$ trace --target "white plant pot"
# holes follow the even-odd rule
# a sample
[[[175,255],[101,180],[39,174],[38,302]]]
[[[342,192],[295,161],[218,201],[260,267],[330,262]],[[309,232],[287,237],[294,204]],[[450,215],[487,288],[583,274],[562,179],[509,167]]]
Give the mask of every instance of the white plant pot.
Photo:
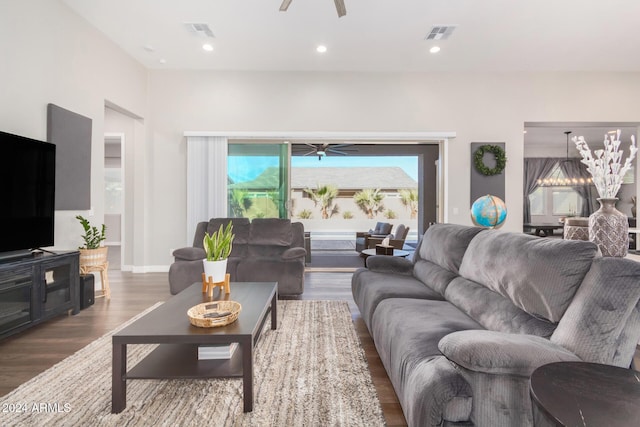
[[[205,276],[206,274],[207,279],[212,278],[214,283],[223,282],[225,279],[227,264],[228,259],[217,261],[207,261],[205,258],[203,261]]]

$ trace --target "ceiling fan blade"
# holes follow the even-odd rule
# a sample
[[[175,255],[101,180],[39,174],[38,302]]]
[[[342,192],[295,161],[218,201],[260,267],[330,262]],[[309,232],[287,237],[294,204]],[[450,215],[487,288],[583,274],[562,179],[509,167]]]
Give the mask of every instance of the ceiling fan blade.
[[[327,149],[326,152],[329,152],[333,154],[336,154],[340,155],[345,156],[349,154],[348,152],[344,152],[344,151],[337,150],[330,148],[331,149]]]
[[[317,151],[317,146],[313,144],[306,142],[303,143],[308,146],[313,148],[313,149]]]
[[[316,155],[316,152],[314,151],[310,151],[304,154],[303,155],[303,156]]]
[[[341,148],[353,146],[355,144],[348,143],[344,143],[342,144],[338,144],[332,145],[331,149],[332,148]]]
[[[282,4],[281,5],[279,10],[282,11],[287,11],[288,8],[291,3],[292,0],[283,0]]]
[[[346,15],[346,8],[344,2],[344,0],[334,0],[337,12],[339,17]]]

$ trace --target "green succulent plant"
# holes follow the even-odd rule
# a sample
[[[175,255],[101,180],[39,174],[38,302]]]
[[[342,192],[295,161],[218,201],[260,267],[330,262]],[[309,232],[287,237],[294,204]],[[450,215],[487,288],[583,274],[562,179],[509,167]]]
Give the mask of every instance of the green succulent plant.
[[[207,261],[220,261],[228,258],[232,249],[232,243],[235,236],[232,232],[233,226],[230,221],[225,228],[221,223],[219,230],[209,235],[206,231],[203,241],[203,246],[206,253]]]
[[[91,226],[88,220],[80,215],[75,216],[80,222],[84,230],[84,235],[81,236],[85,243],[86,244],[79,249],[97,249],[100,247],[100,243],[106,239],[105,232],[106,232],[106,228],[105,224],[102,224],[100,232],[96,226]]]

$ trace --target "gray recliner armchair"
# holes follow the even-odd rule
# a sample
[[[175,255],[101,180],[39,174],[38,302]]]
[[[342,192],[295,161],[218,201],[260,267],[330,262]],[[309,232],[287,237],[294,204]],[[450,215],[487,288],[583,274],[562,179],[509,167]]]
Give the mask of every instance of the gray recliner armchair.
[[[169,271],[170,292],[175,295],[192,284],[202,280],[203,266],[202,261],[205,257],[202,241],[206,232],[211,233],[217,231],[220,225],[226,226],[229,221],[233,223],[233,231],[235,235],[232,251],[227,264],[227,271],[230,275],[231,281],[252,282],[277,281],[279,295],[301,295],[304,289],[304,275],[306,250],[304,248],[304,226],[298,222],[292,223],[287,219],[267,218],[250,220],[246,218],[214,218],[207,222],[202,222],[197,225],[192,247],[179,248],[173,252],[175,260]]]

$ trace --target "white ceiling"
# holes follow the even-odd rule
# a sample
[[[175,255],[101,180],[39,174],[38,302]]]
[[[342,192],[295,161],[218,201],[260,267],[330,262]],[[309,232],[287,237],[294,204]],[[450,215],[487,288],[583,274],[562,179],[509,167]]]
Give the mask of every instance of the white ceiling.
[[[61,0],[148,68],[243,70],[386,71],[520,71],[609,70],[640,71],[640,0],[345,0],[347,15],[338,19],[333,0],[293,0],[287,12],[279,12],[280,0]],[[183,27],[185,22],[208,23],[214,34],[214,52],[206,53],[201,48],[201,40]],[[427,53],[434,42],[423,40],[431,28],[438,25],[458,26],[449,39],[438,43],[442,49],[438,54]],[[321,55],[314,50],[318,44],[326,44],[328,51]],[[150,45],[154,51],[144,50]]]

